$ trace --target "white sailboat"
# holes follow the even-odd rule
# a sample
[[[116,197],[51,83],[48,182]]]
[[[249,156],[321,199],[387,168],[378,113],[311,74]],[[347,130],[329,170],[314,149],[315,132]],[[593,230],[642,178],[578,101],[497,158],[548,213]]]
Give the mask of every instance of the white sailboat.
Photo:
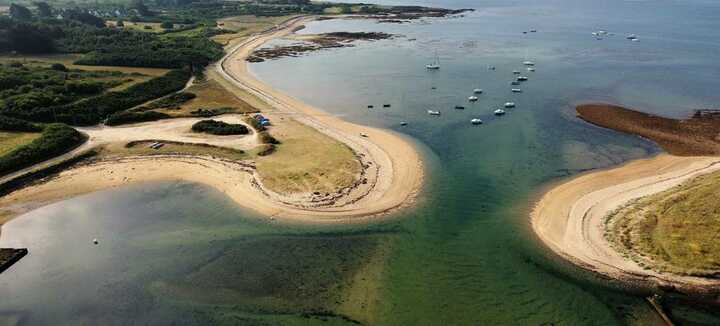
[[[433,63],[429,64],[426,65],[426,69],[431,70],[436,70],[440,69],[440,65],[439,58],[436,51],[435,59]]]
[[[477,118],[473,118],[472,120],[471,118],[471,123],[474,125],[479,125],[483,123],[483,121],[482,120]]]

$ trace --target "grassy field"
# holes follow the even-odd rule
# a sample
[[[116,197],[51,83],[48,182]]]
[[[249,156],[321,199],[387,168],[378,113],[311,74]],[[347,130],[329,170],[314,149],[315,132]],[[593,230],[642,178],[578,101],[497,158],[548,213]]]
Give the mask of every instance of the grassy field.
[[[73,63],[80,58],[80,54],[61,54],[57,55],[33,55],[29,56],[25,55],[21,56],[4,55],[0,55],[0,63],[19,62],[30,65],[41,65],[48,66],[54,63],[60,63],[71,69],[79,69],[89,71],[117,71],[129,74],[136,73],[146,75],[146,79],[150,77],[162,76],[167,73],[170,69],[154,68],[124,67],[112,66],[97,66],[77,65]]]
[[[280,193],[319,192],[323,193],[336,191],[340,188],[350,185],[356,181],[361,170],[360,164],[352,150],[345,145],[311,128],[290,119],[284,119],[271,129],[272,135],[281,141],[272,155],[257,158],[257,168],[263,182],[268,188]]]
[[[191,112],[201,108],[204,109],[231,108],[233,113],[243,113],[258,112],[259,110],[247,103],[239,99],[225,88],[217,81],[209,78],[208,80],[198,83],[190,87],[187,91],[196,95],[194,99],[182,104],[179,108],[166,108],[155,110],[156,111],[168,114],[174,117],[183,117],[192,116]]]
[[[610,215],[607,225],[607,237],[625,254],[649,268],[682,274],[703,276],[720,273],[720,189],[720,173],[716,172],[711,174],[699,177],[672,189],[641,199],[625,207]]]
[[[0,132],[0,156],[4,155],[7,153],[20,146],[27,144],[40,137],[41,133],[33,133],[11,132]]]
[[[164,142],[164,146],[158,149],[153,149],[148,147],[153,141],[134,143],[132,147],[128,147],[123,143],[116,143],[110,144],[104,147],[100,154],[106,158],[140,155],[167,154],[181,154],[219,157],[239,161],[249,159],[250,155],[240,150],[214,146],[207,146],[195,144]]]
[[[137,22],[123,21],[124,27],[122,28],[126,29],[147,32],[157,33],[165,31],[165,28],[160,27],[161,23],[143,22]],[[116,21],[106,21],[106,26],[116,26]]]

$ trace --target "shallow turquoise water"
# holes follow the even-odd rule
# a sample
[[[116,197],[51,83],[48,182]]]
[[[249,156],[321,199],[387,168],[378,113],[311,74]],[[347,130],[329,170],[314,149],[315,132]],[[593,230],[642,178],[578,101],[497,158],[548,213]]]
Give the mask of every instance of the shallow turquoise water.
[[[476,7],[479,11],[456,19],[433,19],[402,25],[357,21],[327,21],[310,24],[304,33],[335,31],[382,31],[405,35],[394,39],[359,43],[356,47],[316,52],[305,56],[254,64],[250,68],[265,81],[320,108],[354,122],[389,128],[417,140],[428,164],[428,180],[417,209],[402,213],[400,220],[362,227],[315,228],[271,225],[228,202],[219,192],[183,183],[158,184],[98,193],[45,207],[5,225],[0,245],[29,246],[31,254],[0,278],[0,308],[0,315],[36,324],[96,322],[182,324],[287,324],[324,323],[429,324],[516,324],[611,325],[653,320],[641,296],[586,274],[545,251],[528,228],[527,209],[544,186],[585,170],[607,167],[656,153],[658,148],[642,140],[587,125],[574,118],[573,103],[602,99],[669,116],[686,116],[692,109],[716,106],[720,99],[716,54],[720,47],[716,35],[720,5],[710,1],[607,1],[597,4],[585,1],[487,2],[445,0],[419,3],[444,7]],[[379,296],[349,308],[339,308],[356,279],[368,279]],[[720,323],[719,317],[680,304],[667,306],[679,321],[708,325]],[[525,58],[536,61],[537,72],[522,72],[530,78],[520,94],[511,94],[509,82]],[[491,111],[510,99],[519,105],[502,118],[493,117]],[[443,69],[429,73],[423,68],[438,52]],[[486,91],[475,105],[465,100],[477,86]],[[590,33],[603,28],[617,35],[596,41]],[[392,103],[391,109],[366,110],[368,104]],[[486,121],[483,126],[473,127],[468,121],[476,116]],[[429,117],[426,109],[442,110],[441,117]],[[636,33],[641,42],[629,42],[624,35]],[[381,277],[374,279],[368,269],[381,270]],[[98,247],[89,243],[94,236],[102,240]],[[452,109],[459,103],[468,107],[463,112]],[[538,33],[521,34],[534,27]]]

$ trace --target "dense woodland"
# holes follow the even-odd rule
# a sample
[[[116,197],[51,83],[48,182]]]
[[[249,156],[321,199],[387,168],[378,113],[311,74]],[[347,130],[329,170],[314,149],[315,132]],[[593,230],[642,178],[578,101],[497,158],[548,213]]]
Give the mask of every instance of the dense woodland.
[[[100,72],[89,72],[77,73],[69,72],[58,75],[51,69],[44,69],[40,68],[30,69],[25,68],[29,71],[25,79],[7,74],[7,80],[3,84],[3,79],[0,74],[0,94],[10,94],[0,101],[0,114],[14,118],[43,123],[62,122],[74,125],[91,125],[99,123],[113,113],[125,110],[162,96],[182,89],[185,85],[191,74],[188,69],[173,70],[163,76],[154,78],[119,91],[103,91],[114,83],[102,83],[98,86],[85,86],[85,84],[95,85],[99,82],[85,81],[72,81],[72,74],[77,74],[79,78],[87,78],[88,74],[104,74]],[[0,67],[0,71],[6,70],[10,73],[16,71],[24,71],[23,67],[12,67],[7,65]]]

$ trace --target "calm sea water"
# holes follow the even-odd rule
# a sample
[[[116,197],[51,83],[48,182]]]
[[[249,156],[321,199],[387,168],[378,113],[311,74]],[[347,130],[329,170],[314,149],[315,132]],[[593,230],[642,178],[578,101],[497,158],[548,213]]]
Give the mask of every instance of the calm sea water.
[[[350,121],[392,129],[415,140],[428,162],[428,179],[419,206],[396,221],[360,227],[304,227],[271,225],[230,203],[220,192],[185,183],[154,184],[92,194],[39,209],[4,225],[0,245],[28,247],[31,254],[0,277],[0,324],[20,321],[29,324],[98,324],[156,323],[161,324],[374,324],[393,325],[474,324],[573,325],[652,324],[658,322],[639,293],[596,278],[558,259],[538,242],[527,225],[530,206],[544,186],[579,172],[606,167],[658,153],[654,144],[584,124],[573,116],[574,103],[599,99],[674,117],[688,116],[692,109],[712,107],[720,103],[720,66],[717,62],[720,4],[713,1],[440,1],[416,1],[421,5],[479,9],[460,18],[420,20],[409,24],[379,24],[369,21],[323,21],[309,24],[303,33],[338,31],[385,31],[401,37],[252,65],[251,69],[263,80],[299,98]],[[720,317],[704,309],[671,303],[667,307],[680,323],[708,325],[720,323]],[[515,68],[530,78],[519,95],[509,92]],[[509,100],[518,104],[498,119],[491,112]],[[438,54],[443,68],[428,73],[424,68]],[[485,89],[477,104],[466,103],[474,88]],[[590,33],[603,29],[616,34],[597,41]],[[536,61],[536,72],[524,71],[523,60]],[[391,108],[368,110],[367,105],[393,104]],[[439,118],[426,115],[428,108],[443,112]],[[472,118],[484,119],[482,127],[469,125]],[[630,33],[637,34],[639,43],[624,39]]]

